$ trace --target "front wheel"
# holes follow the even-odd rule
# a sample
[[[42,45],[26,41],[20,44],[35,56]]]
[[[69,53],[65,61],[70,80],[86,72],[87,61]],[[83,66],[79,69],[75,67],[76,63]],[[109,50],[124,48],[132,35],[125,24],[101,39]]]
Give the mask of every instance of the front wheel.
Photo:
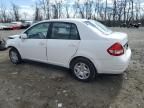
[[[71,69],[73,73],[73,74],[75,77],[76,78],[81,81],[90,81],[94,79],[95,78],[96,70],[93,64],[92,65],[92,61],[91,63],[88,59],[83,58],[79,58],[75,60],[71,63]]]
[[[20,64],[22,60],[20,55],[18,51],[14,48],[11,48],[9,52],[9,55],[10,59],[13,64]]]

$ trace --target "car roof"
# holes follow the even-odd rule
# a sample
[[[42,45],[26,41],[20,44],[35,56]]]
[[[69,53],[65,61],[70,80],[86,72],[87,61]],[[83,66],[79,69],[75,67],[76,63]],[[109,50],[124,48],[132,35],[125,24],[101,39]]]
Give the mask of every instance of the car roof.
[[[69,18],[65,19],[53,19],[41,21],[39,22],[56,22],[54,21],[59,22],[78,22],[89,21],[87,19],[83,19],[73,18]]]

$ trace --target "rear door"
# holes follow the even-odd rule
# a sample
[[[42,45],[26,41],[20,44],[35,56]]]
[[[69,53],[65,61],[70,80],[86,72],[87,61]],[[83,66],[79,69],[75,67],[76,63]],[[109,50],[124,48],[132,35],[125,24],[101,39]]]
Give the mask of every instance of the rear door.
[[[51,33],[47,43],[47,52],[48,62],[54,64],[60,65],[63,66],[68,67],[68,63],[71,57],[75,54],[78,49],[80,41],[79,32],[78,34],[77,26],[75,24],[62,22],[53,22],[50,28],[51,28]]]

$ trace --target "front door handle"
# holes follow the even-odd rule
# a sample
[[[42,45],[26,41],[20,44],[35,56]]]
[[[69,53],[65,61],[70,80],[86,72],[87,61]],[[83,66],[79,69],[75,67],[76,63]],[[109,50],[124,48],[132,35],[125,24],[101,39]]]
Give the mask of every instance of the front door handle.
[[[41,43],[40,41],[40,45],[43,46],[46,44],[42,42]]]

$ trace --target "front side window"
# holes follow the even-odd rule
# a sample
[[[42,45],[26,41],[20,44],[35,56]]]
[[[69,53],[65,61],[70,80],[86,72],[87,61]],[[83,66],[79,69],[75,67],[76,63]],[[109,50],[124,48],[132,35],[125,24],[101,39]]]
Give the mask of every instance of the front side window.
[[[51,35],[51,39],[65,39],[74,40],[78,40],[79,38],[78,29],[77,31],[76,25],[69,23],[53,23],[53,25]]]
[[[34,26],[25,32],[27,35],[29,39],[46,39],[48,30],[50,24],[48,23],[42,23],[38,24]]]

